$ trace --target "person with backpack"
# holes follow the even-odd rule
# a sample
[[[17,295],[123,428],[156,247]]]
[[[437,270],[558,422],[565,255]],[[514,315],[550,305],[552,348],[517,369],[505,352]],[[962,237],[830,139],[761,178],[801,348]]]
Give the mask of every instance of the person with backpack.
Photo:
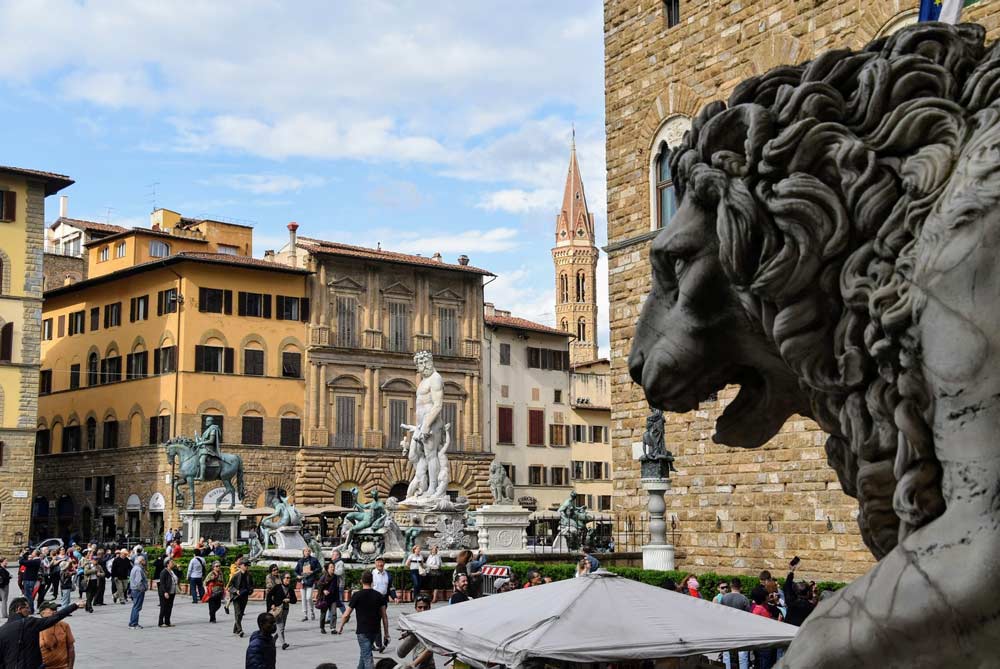
[[[195,554],[189,563],[187,571],[187,575],[192,602],[196,604],[200,602],[204,596],[205,592],[203,582],[206,570],[206,565],[205,560],[201,557],[200,552],[196,549]]]

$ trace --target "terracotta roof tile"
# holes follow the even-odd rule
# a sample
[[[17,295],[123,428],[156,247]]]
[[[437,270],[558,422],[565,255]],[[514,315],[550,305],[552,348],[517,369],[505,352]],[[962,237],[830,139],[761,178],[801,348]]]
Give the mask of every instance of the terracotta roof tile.
[[[249,267],[269,269],[275,269],[306,274],[310,273],[309,271],[301,268],[295,268],[285,264],[246,256],[237,256],[237,255],[201,252],[185,251],[176,254],[177,257],[213,262],[224,263]]]
[[[84,244],[84,246],[93,246],[110,242],[122,237],[133,234],[138,234],[165,238],[175,240],[181,240],[207,244],[209,240],[192,237],[175,235],[169,232],[147,228],[134,227],[132,228],[124,228],[120,231],[103,238],[93,240]]]
[[[486,324],[492,326],[501,326],[516,329],[529,330],[568,337],[572,337],[571,333],[555,328],[537,323],[523,318],[502,316],[486,316],[484,319]]]
[[[13,173],[28,177],[44,180],[46,184],[45,194],[49,196],[74,183],[73,179],[65,175],[32,169],[9,166],[0,166],[0,171]]]
[[[442,262],[428,257],[357,246],[303,237],[299,237],[297,246],[311,253],[380,260],[459,271],[463,271],[488,276],[495,276],[490,271],[472,266]]]
[[[114,233],[126,232],[128,229],[122,226],[66,217],[60,217],[49,227],[53,229],[60,223],[64,223],[68,225],[89,231],[115,234]]]

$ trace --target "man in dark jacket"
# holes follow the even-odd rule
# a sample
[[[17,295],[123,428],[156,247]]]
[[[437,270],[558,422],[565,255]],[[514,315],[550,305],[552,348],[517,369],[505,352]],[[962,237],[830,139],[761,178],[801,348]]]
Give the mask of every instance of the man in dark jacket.
[[[39,640],[40,633],[72,614],[78,608],[75,603],[46,618],[37,618],[31,617],[28,598],[18,597],[11,601],[8,620],[0,629],[0,661],[5,669],[35,669],[43,666]]]
[[[234,608],[234,620],[233,633],[243,637],[242,621],[247,604],[254,587],[253,578],[249,571],[249,564],[241,558],[239,563],[237,572],[231,578],[229,584],[230,599],[228,604]]]
[[[23,553],[18,562],[20,566],[25,570],[21,572],[22,580],[20,586],[23,594],[27,597],[29,604],[29,612],[34,614],[34,606],[33,602],[34,594],[34,589],[38,580],[42,562],[39,551],[35,550],[29,556],[28,550]]]
[[[318,559],[311,554],[311,548],[303,548],[303,557],[296,563],[295,572],[301,584],[301,598],[303,613],[302,623],[310,619],[315,620],[315,610],[313,597],[315,582],[320,575],[322,567]]]
[[[247,650],[245,669],[276,669],[276,646],[274,633],[276,624],[275,616],[267,612],[259,614],[257,621],[259,630],[252,634]]]
[[[794,580],[795,567],[792,567],[783,585],[786,608],[785,622],[795,626],[800,626],[811,613],[814,607],[808,597],[809,587],[804,583],[796,584]]]
[[[127,550],[121,550],[111,562],[111,576],[115,584],[114,591],[114,601],[122,604],[126,603],[128,592],[128,583],[133,561],[129,559]]]

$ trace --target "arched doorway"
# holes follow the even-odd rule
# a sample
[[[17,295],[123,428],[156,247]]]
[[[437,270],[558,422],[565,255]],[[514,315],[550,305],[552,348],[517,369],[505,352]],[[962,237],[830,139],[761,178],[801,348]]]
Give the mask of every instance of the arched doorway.
[[[130,494],[126,501],[126,511],[127,515],[126,522],[126,535],[132,539],[137,539],[141,537],[141,517],[142,505],[140,497],[135,494]]]
[[[77,538],[80,541],[88,543],[93,534],[93,511],[88,507],[84,507],[82,513],[81,528]]]
[[[30,534],[32,542],[38,542],[50,536],[49,523],[49,503],[46,497],[42,496],[36,496],[33,502]]]
[[[389,491],[389,497],[393,497],[400,501],[406,498],[409,485],[409,483],[400,481],[394,484]]]
[[[69,495],[65,494],[58,499],[56,507],[57,525],[57,536],[66,540],[73,529],[75,518],[75,507],[72,499]]]

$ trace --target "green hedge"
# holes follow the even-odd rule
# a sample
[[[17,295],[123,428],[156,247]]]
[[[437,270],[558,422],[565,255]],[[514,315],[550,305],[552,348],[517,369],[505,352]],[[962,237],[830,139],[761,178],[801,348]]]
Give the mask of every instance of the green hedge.
[[[659,587],[666,587],[668,579],[677,584],[691,572],[646,570],[634,567],[607,566],[608,570],[622,577]],[[540,564],[524,561],[506,561],[503,566],[509,566],[520,582],[524,583],[528,572],[534,570],[557,581],[574,577],[576,565],[564,563]],[[739,578],[744,593],[748,593],[761,582],[756,576],[734,575],[721,575],[713,572],[696,574],[702,596],[711,599],[717,592],[717,586],[721,582]],[[394,586],[397,590],[406,591],[411,589],[410,571],[402,567],[391,567],[386,570],[391,573]],[[220,559],[228,578],[229,566],[239,556],[247,553],[249,549],[245,545],[230,549],[223,559],[209,557],[205,560],[211,565],[212,559]],[[263,587],[270,563],[263,559],[249,569],[256,587]],[[360,580],[365,568],[347,568],[345,572],[345,587],[349,590],[360,589]],[[186,579],[187,564],[193,556],[193,551],[185,550],[183,555],[175,561]],[[845,583],[824,581],[817,584],[819,590],[838,590],[845,587]],[[147,554],[150,564],[150,577],[152,577],[152,562],[163,553],[163,549],[148,549]],[[446,582],[450,582],[453,568],[445,567],[442,572]]]

